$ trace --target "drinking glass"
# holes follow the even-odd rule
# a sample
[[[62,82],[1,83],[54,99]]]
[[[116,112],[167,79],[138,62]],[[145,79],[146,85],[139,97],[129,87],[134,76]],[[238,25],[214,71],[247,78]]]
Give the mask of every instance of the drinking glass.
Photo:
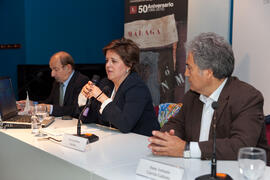
[[[263,176],[266,164],[266,154],[265,150],[260,148],[254,147],[244,147],[239,150],[238,157],[238,161],[240,170],[240,174],[245,178],[243,179],[252,180],[257,180],[261,178]]]
[[[39,133],[35,136],[45,136],[45,134],[43,134],[42,129],[42,122],[47,116],[48,115],[45,107],[40,105],[36,105],[35,108],[35,115],[37,116],[38,120],[38,125]]]

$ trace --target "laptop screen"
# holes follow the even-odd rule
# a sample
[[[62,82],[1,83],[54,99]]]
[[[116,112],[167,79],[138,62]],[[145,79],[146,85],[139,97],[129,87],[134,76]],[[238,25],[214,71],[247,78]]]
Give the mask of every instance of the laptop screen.
[[[9,118],[14,116],[17,115],[16,99],[14,93],[12,86],[11,79],[8,77],[0,77],[0,111],[2,116],[2,120],[4,120],[9,119]]]

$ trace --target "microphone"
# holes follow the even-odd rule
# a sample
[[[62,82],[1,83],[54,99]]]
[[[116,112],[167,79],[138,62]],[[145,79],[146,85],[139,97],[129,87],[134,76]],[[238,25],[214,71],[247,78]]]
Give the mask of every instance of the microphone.
[[[87,116],[91,102],[91,99],[89,99],[88,98],[87,103],[81,112],[78,118],[77,127],[77,136],[81,136],[81,121],[82,115]],[[95,85],[99,82],[100,78],[101,77],[97,75],[93,75],[92,79],[91,80],[94,85]]]
[[[214,109],[213,122],[213,154],[211,160],[211,177],[215,177],[216,179],[216,162],[217,164],[216,159],[216,111],[218,107],[218,104],[215,100],[212,104],[212,108]]]
[[[88,143],[94,142],[98,140],[99,138],[99,137],[95,135],[90,133],[82,134],[81,133],[81,119],[83,115],[87,116],[91,103],[92,99],[91,101],[92,97],[91,99],[88,99],[87,103],[81,112],[78,118],[77,129],[77,136],[81,137],[86,138],[88,139]],[[101,77],[97,75],[93,75],[92,79],[91,80],[94,85],[95,85],[99,82],[100,78]]]
[[[92,79],[91,80],[94,85],[97,85],[100,79],[100,76],[98,75],[93,75]],[[87,100],[87,102],[86,107],[90,107],[91,102],[92,100],[91,99],[93,98]]]
[[[195,180],[232,180],[231,176],[227,174],[223,173],[216,173],[217,162],[216,157],[216,111],[218,108],[218,104],[215,100],[212,104],[212,108],[214,109],[213,120],[212,125],[213,123],[213,152],[211,160],[211,174],[208,174],[197,177]]]

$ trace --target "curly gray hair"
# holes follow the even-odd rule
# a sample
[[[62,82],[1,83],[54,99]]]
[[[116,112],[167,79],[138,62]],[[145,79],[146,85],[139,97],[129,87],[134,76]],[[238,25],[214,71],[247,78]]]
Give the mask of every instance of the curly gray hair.
[[[186,45],[186,49],[188,53],[192,53],[194,60],[194,62],[201,70],[210,69],[213,71],[214,78],[215,77],[219,79],[230,77],[234,69],[234,56],[231,45],[220,36],[215,33],[210,32],[208,33],[202,33],[196,37]]]

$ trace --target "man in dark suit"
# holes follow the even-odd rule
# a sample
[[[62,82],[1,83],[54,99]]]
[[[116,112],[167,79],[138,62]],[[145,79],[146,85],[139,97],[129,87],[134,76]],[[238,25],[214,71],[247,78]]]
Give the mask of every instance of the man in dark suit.
[[[53,87],[49,97],[45,100],[40,102],[44,106],[46,107],[48,112],[54,116],[62,116],[67,115],[77,117],[78,113],[77,106],[78,108],[77,100],[78,102],[78,96],[83,86],[88,82],[89,78],[81,73],[74,71],[74,60],[69,53],[61,51],[54,54],[51,58],[49,63],[51,70],[51,76],[55,78],[55,82],[53,83]]]
[[[185,76],[189,79],[190,90],[185,94],[181,111],[175,117],[170,119],[162,128],[161,131],[152,131],[153,136],[149,138],[150,143],[149,147],[155,155],[159,155],[208,159],[212,157],[213,143],[213,120],[216,116],[216,155],[217,159],[230,160],[236,160],[238,152],[241,147],[251,146],[264,148],[270,156],[265,133],[265,127],[263,109],[263,104],[264,100],[262,94],[252,86],[239,80],[235,77],[231,77],[234,67],[234,56],[230,45],[221,37],[214,33],[203,33],[193,39],[187,46],[188,57],[187,59]],[[212,106],[213,102],[217,102],[218,106],[215,112]]]

